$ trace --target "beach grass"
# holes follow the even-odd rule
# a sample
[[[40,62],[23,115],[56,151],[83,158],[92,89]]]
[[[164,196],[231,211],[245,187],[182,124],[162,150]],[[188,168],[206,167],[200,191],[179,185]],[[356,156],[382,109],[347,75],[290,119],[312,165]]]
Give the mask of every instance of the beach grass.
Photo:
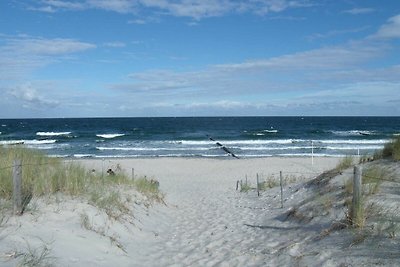
[[[59,192],[74,197],[84,197],[88,199],[90,203],[105,211],[109,215],[113,217],[118,217],[118,214],[126,211],[120,192],[121,187],[127,190],[132,189],[140,192],[152,201],[158,201],[162,200],[163,196],[158,188],[158,183],[144,177],[133,180],[121,171],[116,172],[113,176],[107,176],[89,171],[77,163],[63,161],[57,158],[52,158],[47,156],[39,151],[17,146],[11,147],[0,147],[0,199],[11,200],[13,187],[12,182],[12,167],[15,159],[21,160],[22,164],[22,191],[25,202],[29,202],[30,198],[40,197],[48,195],[52,195]]]
[[[354,165],[354,158],[351,156],[345,156],[345,157],[341,159],[339,163],[337,165],[335,169],[335,170],[340,171],[342,171],[349,168]]]
[[[45,266],[49,267],[52,266],[56,266],[55,262],[55,258],[51,255],[52,249],[50,245],[42,241],[43,245],[36,247],[32,247],[26,240],[26,248],[22,251],[17,251],[15,255],[16,258],[20,258],[20,260],[17,266],[25,266],[29,267],[40,266]]]
[[[376,159],[391,159],[396,161],[400,161],[400,137],[396,137],[389,142],[385,144],[384,148],[375,152],[374,157]]]

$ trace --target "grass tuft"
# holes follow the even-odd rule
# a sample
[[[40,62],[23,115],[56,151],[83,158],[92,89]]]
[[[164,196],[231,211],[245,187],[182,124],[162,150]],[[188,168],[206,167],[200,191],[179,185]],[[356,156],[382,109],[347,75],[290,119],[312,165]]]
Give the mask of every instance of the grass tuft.
[[[396,137],[390,142],[386,144],[385,145],[382,151],[376,153],[376,156],[380,157],[378,158],[392,159],[396,161],[400,161],[400,137]]]
[[[347,156],[341,159],[341,160],[335,168],[335,170],[340,171],[342,171],[351,167],[354,163],[354,158],[350,156]]]
[[[20,262],[19,262],[18,266],[22,266],[31,267],[41,266],[45,267],[56,266],[54,263],[54,257],[50,256],[51,252],[51,248],[50,248],[49,244],[44,244],[36,248],[32,248],[29,243],[27,243],[27,247],[25,252],[18,252],[15,257],[21,258]]]

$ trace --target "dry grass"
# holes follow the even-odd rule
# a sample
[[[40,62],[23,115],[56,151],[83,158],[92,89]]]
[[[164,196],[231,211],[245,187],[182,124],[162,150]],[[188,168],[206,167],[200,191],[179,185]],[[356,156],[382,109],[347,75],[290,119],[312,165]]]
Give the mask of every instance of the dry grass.
[[[341,160],[335,168],[335,170],[340,171],[342,171],[349,168],[354,165],[354,158],[350,156],[347,156],[341,159]]]
[[[391,142],[387,143],[381,151],[377,151],[374,156],[374,157],[379,158],[392,159],[396,161],[399,161],[400,159],[400,137],[395,137]]]
[[[38,151],[17,146],[11,147],[0,147],[0,199],[7,200],[11,199],[12,195],[12,168],[6,168],[13,165],[14,158],[22,160],[22,188],[26,206],[30,199],[48,195],[52,195],[58,192],[71,196],[76,196],[89,199],[90,203],[99,208],[105,210],[110,217],[117,218],[123,213],[127,211],[127,208],[122,200],[119,188],[126,190],[133,189],[140,192],[144,195],[151,201],[160,201],[164,198],[159,189],[159,185],[157,181],[140,178],[133,181],[119,169],[114,175],[104,177],[100,174],[96,174],[87,170],[82,166],[75,163],[64,162],[56,158],[51,158]]]
[[[50,244],[48,244],[43,241],[42,240],[43,244],[41,246],[34,248],[27,242],[26,245],[26,249],[23,251],[16,251],[15,256],[13,257],[18,258],[22,258],[21,259],[17,265],[18,266],[34,267],[41,266],[45,267],[56,266],[55,262],[55,258],[50,255],[51,253],[51,249]]]
[[[116,247],[120,249],[124,252],[127,253],[126,249],[124,247],[120,242],[118,239],[118,237],[114,235],[109,235],[106,233],[106,229],[103,227],[95,227],[95,225],[90,221],[89,217],[86,213],[82,213],[81,215],[80,213],[80,220],[82,228],[86,229],[87,230],[95,232],[95,233],[107,238],[110,240],[111,244],[115,245]]]

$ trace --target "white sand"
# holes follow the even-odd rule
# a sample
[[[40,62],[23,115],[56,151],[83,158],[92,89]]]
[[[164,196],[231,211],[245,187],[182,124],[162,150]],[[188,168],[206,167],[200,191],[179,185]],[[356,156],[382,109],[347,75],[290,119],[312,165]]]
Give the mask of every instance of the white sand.
[[[341,264],[398,264],[398,251],[372,262],[366,250],[350,250],[352,237],[341,236],[338,231],[321,239],[321,233],[330,227],[334,221],[344,219],[344,210],[341,203],[335,204],[332,212],[325,213],[324,206],[327,200],[312,188],[305,186],[302,181],[315,177],[323,171],[335,167],[339,158],[315,158],[312,166],[310,158],[272,158],[237,160],[161,158],[148,159],[80,160],[84,165],[99,172],[119,165],[130,175],[133,167],[136,176],[147,176],[158,180],[167,205],[158,204],[148,208],[143,205],[145,201],[140,195],[136,196],[139,200],[134,206],[134,218],[131,222],[110,220],[95,208],[79,200],[67,200],[64,196],[61,203],[38,201],[39,210],[9,219],[0,229],[0,265],[13,266],[20,258],[5,261],[10,253],[27,249],[27,243],[34,248],[48,242],[56,266],[296,266],[337,266]],[[284,176],[296,177],[301,182],[284,187],[284,209],[280,208],[280,187],[264,191],[259,198],[255,190],[242,194],[235,190],[236,181],[247,177],[254,186],[257,172],[262,180],[271,177],[278,178],[281,170]],[[79,216],[82,212],[88,214],[92,223],[104,230],[104,236],[82,228]],[[286,219],[286,213],[295,205],[302,213],[292,219]],[[336,196],[335,190],[343,187],[343,177],[333,184],[330,199]],[[109,238],[113,236],[122,249]],[[312,218],[311,222],[307,221],[308,216]],[[310,197],[313,201],[308,203]]]

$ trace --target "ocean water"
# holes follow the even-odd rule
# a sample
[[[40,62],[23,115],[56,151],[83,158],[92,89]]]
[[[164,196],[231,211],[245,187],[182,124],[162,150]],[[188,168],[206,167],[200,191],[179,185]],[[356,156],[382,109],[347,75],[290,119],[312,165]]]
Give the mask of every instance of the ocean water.
[[[63,157],[92,157],[96,158],[121,157],[229,157],[233,154],[241,158],[279,156],[335,156],[372,154],[375,150],[383,148],[384,144],[400,134],[400,117],[186,117],[184,118],[88,118],[66,119],[0,119],[0,145],[12,146],[21,145],[31,148],[39,149],[52,156]]]

